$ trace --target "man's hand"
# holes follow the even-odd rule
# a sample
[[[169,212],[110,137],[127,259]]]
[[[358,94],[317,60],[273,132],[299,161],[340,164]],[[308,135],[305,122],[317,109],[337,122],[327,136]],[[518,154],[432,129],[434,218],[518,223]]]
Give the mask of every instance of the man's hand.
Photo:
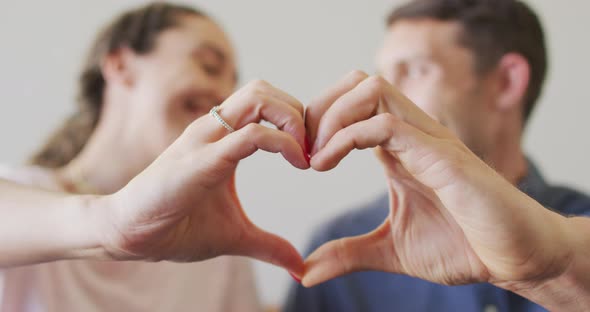
[[[377,147],[375,151],[386,172],[390,201],[390,214],[380,227],[366,235],[329,242],[310,255],[306,262],[306,273],[303,279],[304,286],[312,286],[338,276],[359,270],[376,270],[409,275],[441,284],[452,285],[480,282],[490,282],[502,287],[521,285],[536,286],[562,275],[572,261],[574,253],[567,229],[568,219],[547,210],[514,187],[475,155],[447,129],[429,117],[391,85],[379,77],[370,77],[355,71],[307,108],[306,125],[314,143],[311,165],[314,169],[322,171],[334,168],[351,150]]]

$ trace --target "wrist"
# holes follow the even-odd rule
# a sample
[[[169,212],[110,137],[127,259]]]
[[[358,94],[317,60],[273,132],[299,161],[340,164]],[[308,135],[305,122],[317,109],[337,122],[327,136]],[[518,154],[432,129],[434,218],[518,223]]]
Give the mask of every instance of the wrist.
[[[96,197],[90,199],[90,205],[94,208],[89,210],[91,217],[94,221],[89,225],[94,227],[93,232],[100,247],[101,252],[99,257],[103,259],[116,261],[147,260],[145,256],[130,251],[134,248],[133,241],[124,233],[129,232],[124,230],[126,227],[129,216],[128,211],[128,203],[125,195],[119,192],[113,194]]]
[[[584,255],[584,247],[580,238],[583,234],[576,230],[580,230],[579,222],[588,222],[582,218],[567,218],[557,214],[551,213],[559,219],[557,232],[563,235],[556,235],[556,242],[561,248],[560,252],[565,256],[556,258],[552,265],[539,272],[538,278],[525,281],[518,281],[503,283],[498,286],[518,294],[552,311],[587,311],[590,307],[590,299],[587,293],[589,289],[588,280],[584,277],[590,269],[587,259],[588,255]]]
[[[69,242],[70,248],[67,249],[65,258],[70,259],[105,260],[113,259],[110,255],[106,237],[110,237],[109,220],[109,214],[111,209],[111,205],[108,196],[92,195],[74,195],[66,198],[66,203],[62,218],[69,223],[63,232],[63,241]]]

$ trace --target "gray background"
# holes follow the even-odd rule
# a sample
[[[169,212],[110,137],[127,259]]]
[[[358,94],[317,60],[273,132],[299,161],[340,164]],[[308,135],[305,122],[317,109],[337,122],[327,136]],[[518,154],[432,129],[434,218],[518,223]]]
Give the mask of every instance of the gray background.
[[[263,78],[306,102],[354,68],[374,72],[373,55],[380,42],[384,29],[383,21],[389,9],[400,1],[382,0],[358,1],[313,1],[309,0],[289,1],[252,0],[248,1],[189,1],[208,11],[222,23],[233,39],[239,53],[242,83],[255,78]],[[23,161],[72,110],[78,71],[82,58],[99,27],[122,10],[143,1],[102,0],[98,1],[15,1],[1,0],[0,21],[0,121],[1,163],[17,164]],[[550,45],[552,64],[545,93],[529,127],[525,143],[528,153],[536,160],[551,181],[567,183],[586,191],[590,190],[587,160],[590,155],[589,132],[590,98],[587,91],[590,45],[586,32],[590,24],[589,20],[590,2],[583,0],[535,0],[530,2],[539,12],[545,24]],[[279,156],[260,153],[242,163],[238,171],[238,189],[247,212],[256,223],[289,239],[302,251],[314,228],[334,215],[370,199],[385,190],[381,170],[369,151],[354,153],[332,172],[321,174],[292,170]],[[290,280],[287,272],[257,262],[255,267],[263,300],[268,303],[281,303]]]

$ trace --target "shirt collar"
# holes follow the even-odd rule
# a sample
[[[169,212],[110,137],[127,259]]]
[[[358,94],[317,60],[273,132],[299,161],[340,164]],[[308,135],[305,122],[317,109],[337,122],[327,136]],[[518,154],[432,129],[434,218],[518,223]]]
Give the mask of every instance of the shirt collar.
[[[546,198],[548,187],[548,185],[538,169],[533,163],[533,162],[527,159],[528,168],[526,176],[522,179],[517,185],[519,189],[530,197],[534,199],[544,205],[546,204],[544,199]]]

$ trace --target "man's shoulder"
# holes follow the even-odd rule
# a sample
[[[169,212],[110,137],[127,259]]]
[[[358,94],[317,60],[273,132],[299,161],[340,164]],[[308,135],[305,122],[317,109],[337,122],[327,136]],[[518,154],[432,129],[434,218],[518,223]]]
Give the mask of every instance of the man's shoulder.
[[[546,202],[546,206],[551,209],[553,209],[563,214],[572,215],[581,215],[590,216],[590,196],[580,191],[568,186],[558,185],[553,185],[548,187],[547,191],[549,195]]]
[[[546,180],[537,166],[530,160],[528,161],[529,171],[527,176],[519,185],[520,189],[547,208],[565,215],[581,215],[590,216],[590,197],[582,192],[568,186],[551,183]]]

